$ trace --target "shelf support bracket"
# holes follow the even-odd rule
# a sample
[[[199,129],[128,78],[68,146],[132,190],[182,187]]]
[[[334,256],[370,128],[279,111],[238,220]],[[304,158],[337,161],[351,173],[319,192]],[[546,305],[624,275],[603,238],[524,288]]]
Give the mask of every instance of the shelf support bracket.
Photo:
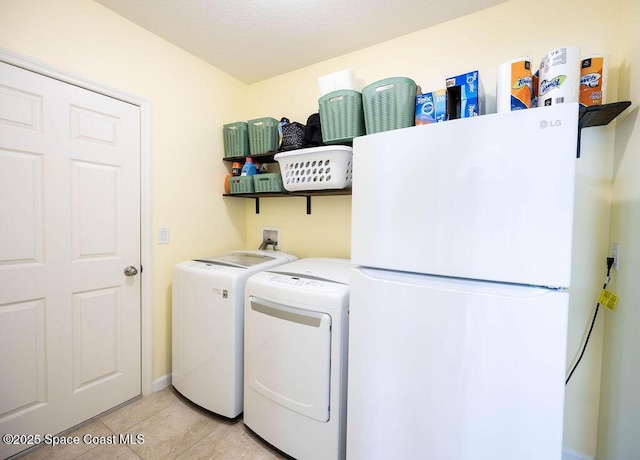
[[[311,214],[311,196],[306,196],[306,214],[309,215]]]
[[[577,156],[578,160],[580,158],[581,140],[582,127],[580,127],[578,128],[577,139]]]
[[[255,197],[255,213],[258,214],[260,213],[260,208],[259,197]]]
[[[583,128],[607,125],[628,107],[631,105],[631,101],[620,101],[622,102],[610,103],[598,106],[579,107],[579,114],[578,135],[577,154],[577,158],[580,158],[581,138],[581,132]]]

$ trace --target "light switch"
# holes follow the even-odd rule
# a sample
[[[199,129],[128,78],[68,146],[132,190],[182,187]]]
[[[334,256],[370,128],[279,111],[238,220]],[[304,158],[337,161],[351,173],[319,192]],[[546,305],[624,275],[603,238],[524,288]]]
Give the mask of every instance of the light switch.
[[[169,244],[169,240],[170,232],[169,227],[159,227],[158,230],[158,244]]]

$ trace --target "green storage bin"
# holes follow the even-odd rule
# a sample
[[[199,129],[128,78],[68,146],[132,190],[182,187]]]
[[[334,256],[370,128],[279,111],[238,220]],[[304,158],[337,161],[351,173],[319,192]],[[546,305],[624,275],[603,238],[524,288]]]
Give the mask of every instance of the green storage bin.
[[[249,155],[249,149],[248,126],[247,122],[237,122],[223,125],[224,151],[226,157],[236,157]]]
[[[254,188],[255,193],[276,192],[281,192],[284,190],[281,173],[264,173],[262,174],[257,174],[253,176]]]
[[[363,105],[365,124],[367,134],[414,126],[415,122],[415,100],[417,85],[413,80],[405,77],[393,77],[378,81],[367,86],[362,91]]]
[[[249,147],[250,155],[257,155],[277,151],[279,142],[278,121],[274,118],[266,117],[248,121]]]
[[[229,178],[230,192],[231,194],[254,193],[254,185],[253,176],[233,176]]]
[[[351,142],[354,138],[365,134],[365,127],[362,100],[362,95],[358,91],[352,90],[338,90],[329,93],[323,96],[318,100],[322,131],[323,142],[327,144],[335,144]]]

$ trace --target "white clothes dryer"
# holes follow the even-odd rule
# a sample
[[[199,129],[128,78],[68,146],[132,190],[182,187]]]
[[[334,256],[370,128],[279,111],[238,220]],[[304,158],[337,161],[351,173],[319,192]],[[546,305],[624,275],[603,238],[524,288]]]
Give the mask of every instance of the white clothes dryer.
[[[177,391],[196,404],[212,412],[228,418],[236,418],[243,410],[243,366],[244,292],[246,281],[250,276],[260,271],[295,260],[295,256],[279,251],[244,250],[234,251],[216,256],[181,262],[174,267],[172,294],[172,384]]]
[[[264,440],[285,453],[298,459],[311,460],[344,459],[346,450],[346,406],[349,288],[350,270],[355,266],[345,259],[306,258],[249,277],[245,291],[245,359],[244,424]]]

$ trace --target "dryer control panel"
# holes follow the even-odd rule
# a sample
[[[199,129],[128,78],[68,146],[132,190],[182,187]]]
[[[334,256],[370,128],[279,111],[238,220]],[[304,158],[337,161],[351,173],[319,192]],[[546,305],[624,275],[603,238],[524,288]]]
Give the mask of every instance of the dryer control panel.
[[[273,274],[269,279],[270,282],[280,284],[284,284],[301,287],[309,287],[322,288],[326,284],[322,281],[314,279],[302,278],[295,276],[286,275],[282,274]]]

